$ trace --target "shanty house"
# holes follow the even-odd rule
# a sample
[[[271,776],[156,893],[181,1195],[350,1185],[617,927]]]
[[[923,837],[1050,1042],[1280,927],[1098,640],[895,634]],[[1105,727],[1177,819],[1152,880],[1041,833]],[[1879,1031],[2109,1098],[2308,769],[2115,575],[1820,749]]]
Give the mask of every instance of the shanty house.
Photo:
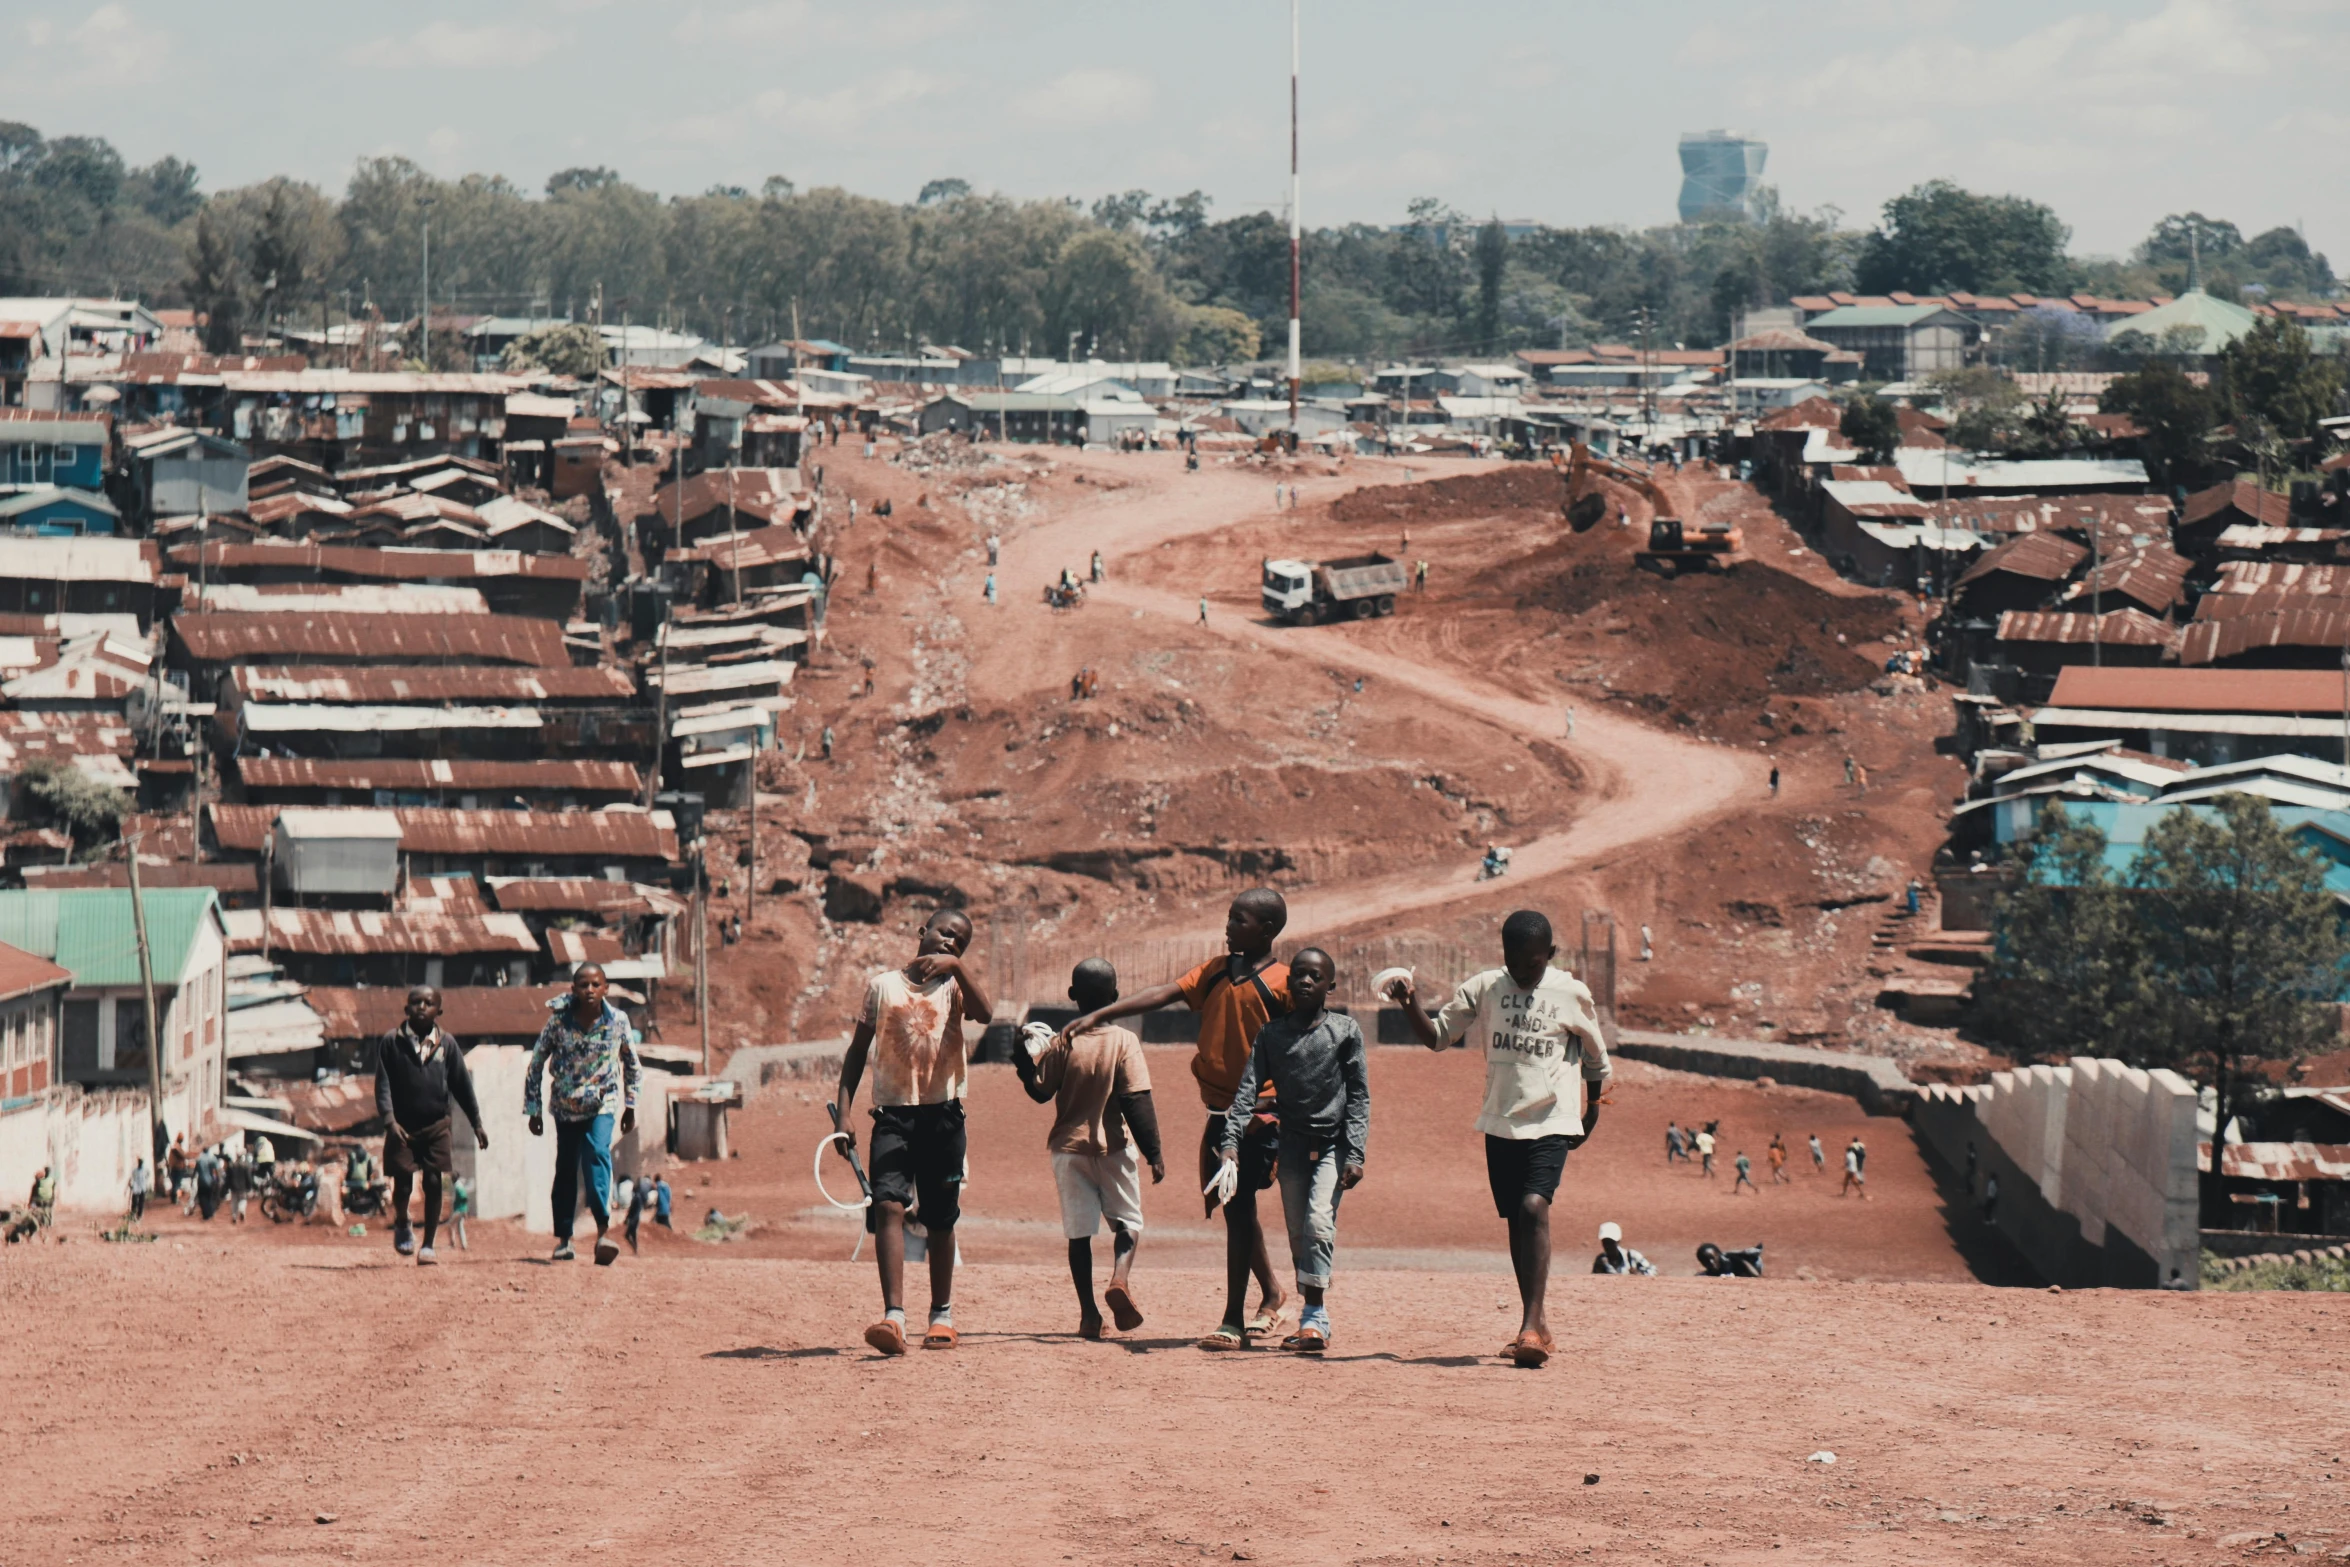
[[[634,801],[643,791],[636,768],[617,760],[555,760],[504,762],[469,759],[323,759],[241,756],[233,763],[243,796],[248,803],[279,805],[443,806],[468,810],[490,805],[553,810],[591,809]]]
[[[61,1004],[74,978],[69,970],[34,953],[0,943],[0,1111],[8,1108],[7,1102],[42,1094],[59,1079],[57,1057]]]
[[[2289,496],[2240,480],[2216,485],[2186,497],[2174,533],[2178,547],[2191,555],[2207,556],[2217,553],[2219,538],[2230,529],[2241,526],[2285,528],[2291,524],[2291,505]]]
[[[115,535],[119,530],[119,514],[113,503],[102,494],[76,489],[49,488],[25,490],[0,498],[0,532],[49,536]]]
[[[277,907],[238,922],[251,925],[254,933],[237,935],[240,949],[254,945],[296,981],[305,984],[382,986],[526,984],[540,944],[520,915],[479,911],[458,914]]]
[[[2036,609],[2047,603],[2089,555],[2088,547],[2055,533],[2035,532],[2018,535],[1984,554],[1958,577],[1952,593],[1962,613],[1971,616],[1986,616],[2014,609]]]
[[[104,489],[110,432],[109,422],[102,418],[18,417],[0,418],[0,488],[14,489],[58,487],[94,492]]]
[[[677,825],[667,810],[616,809],[576,811],[399,807],[391,811],[402,829],[399,847],[413,876],[461,873],[481,875],[586,876],[653,882],[666,879],[678,856]],[[206,807],[212,840],[224,857],[258,860],[270,836],[279,807],[217,803]],[[317,810],[316,816],[330,818],[355,808]],[[333,832],[332,822],[323,822],[319,831]]]
[[[145,1000],[139,958],[140,940],[128,890],[0,891],[0,942],[65,968],[73,977],[62,1001],[59,1067],[60,1080],[86,1087],[149,1086]],[[148,889],[142,899],[160,1032],[164,1041],[165,1121],[174,1128],[200,1134],[216,1119],[224,1087],[226,929],[217,897],[209,888]]]
[[[157,518],[246,511],[250,498],[251,463],[246,448],[219,435],[172,426],[127,435],[122,441],[128,502],[134,524],[150,528]]]
[[[54,614],[126,614],[136,616],[142,630],[153,622],[160,575],[159,556],[151,540],[103,537],[17,537],[0,542],[0,613],[40,616]]]
[[[2117,667],[2147,667],[2161,663],[2167,651],[2171,628],[2135,609],[2121,608],[2101,616],[2057,611],[2013,610],[2000,614],[1996,634],[1997,659],[2025,676],[2020,696],[2025,701],[2045,701],[2060,671],[2067,666],[2100,663]]]

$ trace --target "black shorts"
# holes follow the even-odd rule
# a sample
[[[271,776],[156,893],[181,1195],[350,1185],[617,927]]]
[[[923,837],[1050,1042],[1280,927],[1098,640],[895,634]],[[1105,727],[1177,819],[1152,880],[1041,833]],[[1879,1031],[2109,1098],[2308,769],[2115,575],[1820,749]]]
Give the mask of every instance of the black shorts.
[[[1569,1138],[1564,1134],[1554,1134],[1532,1139],[1508,1139],[1486,1135],[1485,1149],[1490,1187],[1498,1215],[1506,1220],[1521,1212],[1525,1196],[1538,1196],[1548,1202],[1557,1190],[1569,1150]]]
[[[1255,1116],[1245,1127],[1236,1150],[1240,1194],[1251,1194],[1268,1189],[1273,1185],[1277,1175],[1280,1138],[1278,1120],[1265,1116]],[[1225,1116],[1220,1112],[1213,1115],[1207,1125],[1211,1146],[1220,1146],[1225,1128]]]
[[[958,1221],[967,1150],[964,1107],[960,1101],[929,1105],[878,1108],[872,1112],[874,1124],[868,1145],[873,1202],[916,1206],[918,1220],[932,1233],[952,1229]]]

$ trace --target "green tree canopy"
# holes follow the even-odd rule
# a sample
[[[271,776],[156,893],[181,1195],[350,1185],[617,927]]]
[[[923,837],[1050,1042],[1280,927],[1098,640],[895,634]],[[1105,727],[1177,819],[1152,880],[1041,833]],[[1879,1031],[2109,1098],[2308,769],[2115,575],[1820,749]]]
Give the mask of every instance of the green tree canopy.
[[[1853,397],[1845,405],[1840,420],[1840,433],[1857,451],[1862,465],[1879,465],[1891,462],[1900,443],[1900,429],[1896,411],[1892,403],[1870,392]]]
[[[2128,414],[2145,431],[2136,444],[2154,482],[2168,486],[2199,483],[2210,460],[2209,438],[2217,421],[2215,400],[2209,390],[2191,380],[2174,360],[2158,359],[2113,380],[2099,398],[2102,412]]]
[[[2318,419],[2333,415],[2343,376],[2341,360],[2316,356],[2308,333],[2296,320],[2274,315],[2258,317],[2252,329],[2231,343],[2220,354],[2216,383],[2219,397],[2233,416],[2254,415],[2288,440],[2305,440],[2316,433]]]
[[[2070,233],[2050,208],[2018,196],[1981,196],[1942,179],[1922,184],[1885,203],[1881,224],[1865,240],[1857,266],[1857,288],[1868,293],[1909,292],[1934,295],[1951,291],[2063,293],[2071,275],[2064,249]]]

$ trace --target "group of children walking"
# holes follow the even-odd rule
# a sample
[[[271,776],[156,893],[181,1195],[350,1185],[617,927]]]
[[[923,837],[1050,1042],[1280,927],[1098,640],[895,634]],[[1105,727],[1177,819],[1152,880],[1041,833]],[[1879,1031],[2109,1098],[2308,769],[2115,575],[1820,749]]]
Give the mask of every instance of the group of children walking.
[[[1030,1098],[1055,1105],[1048,1139],[1085,1339],[1106,1331],[1093,1288],[1092,1241],[1105,1221],[1112,1232],[1113,1270],[1102,1300],[1121,1332],[1141,1326],[1131,1271],[1143,1225],[1140,1170],[1165,1178],[1159,1122],[1141,1042],[1117,1021],[1181,1002],[1200,1016],[1191,1070],[1206,1113],[1197,1154],[1205,1212],[1226,1217],[1226,1294],[1220,1321],[1198,1344],[1210,1352],[1244,1349],[1289,1325],[1293,1303],[1274,1273],[1257,1212],[1257,1193],[1279,1185],[1297,1294],[1295,1329],[1278,1338],[1284,1350],[1318,1355],[1333,1342],[1328,1301],[1340,1200],[1365,1178],[1371,1109],[1365,1040],[1353,1018],[1328,1008],[1339,969],[1329,952],[1307,946],[1283,964],[1271,956],[1288,916],[1280,893],[1259,887],[1232,900],[1225,927],[1226,952],[1168,984],[1121,996],[1113,967],[1099,958],[1078,965],[1068,993],[1079,1014],[1058,1032],[1031,1024],[1014,1062]],[[1522,1304],[1521,1328],[1501,1353],[1521,1366],[1540,1367],[1555,1351],[1544,1307],[1551,1256],[1549,1210],[1569,1153],[1593,1131],[1611,1069],[1589,990],[1559,967],[1548,919],[1522,910],[1501,926],[1502,964],[1465,980],[1431,1017],[1409,972],[1383,975],[1383,991],[1432,1051],[1471,1041],[1481,1050],[1488,1082],[1478,1121],[1496,1213],[1505,1221]],[[993,1018],[985,990],[963,962],[973,927],[960,911],[940,910],[921,929],[912,961],[872,977],[842,1068],[836,1105],[841,1129],[869,1067],[873,1078],[869,1225],[874,1234],[885,1312],[863,1335],[884,1356],[909,1347],[903,1280],[910,1222],[926,1245],[932,1296],[921,1345],[955,1347],[952,1289],[965,1154],[963,1025]]]

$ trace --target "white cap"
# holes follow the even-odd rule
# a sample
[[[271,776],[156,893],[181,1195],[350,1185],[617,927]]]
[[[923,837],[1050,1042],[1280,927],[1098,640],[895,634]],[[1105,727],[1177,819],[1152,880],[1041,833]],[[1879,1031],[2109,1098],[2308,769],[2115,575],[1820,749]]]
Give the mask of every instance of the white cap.
[[[1610,1221],[1602,1224],[1599,1228],[1598,1237],[1602,1242],[1611,1241],[1621,1242],[1622,1232],[1620,1226],[1614,1222]]]

